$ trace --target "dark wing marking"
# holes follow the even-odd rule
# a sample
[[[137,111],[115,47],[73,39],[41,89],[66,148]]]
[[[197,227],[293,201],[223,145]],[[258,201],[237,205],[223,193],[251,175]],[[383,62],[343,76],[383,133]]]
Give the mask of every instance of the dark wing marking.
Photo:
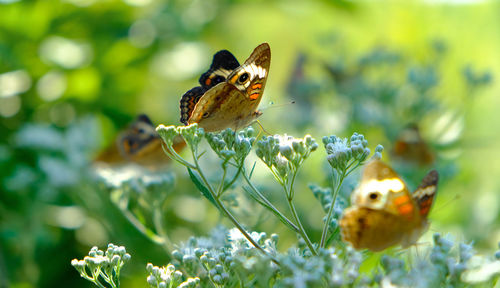
[[[141,114],[136,119],[128,128],[128,129],[121,133],[118,139],[118,146],[123,156],[129,157],[138,153],[146,146],[157,139],[159,139],[159,136],[155,130],[155,128],[148,116]]]
[[[181,116],[180,120],[183,124],[188,125],[188,120],[190,117],[197,103],[201,97],[205,92],[204,88],[203,88],[199,86],[194,88],[193,88],[185,93],[182,97],[180,101],[180,108]]]
[[[207,90],[216,85],[222,82],[226,81],[227,77],[232,71],[240,66],[238,61],[233,54],[226,50],[222,50],[214,54],[212,63],[208,71],[202,74],[200,78],[199,77],[199,82],[204,89]]]
[[[432,205],[437,190],[438,178],[438,173],[436,170],[432,170],[425,176],[420,185],[415,191],[412,196],[414,200],[417,204],[419,208],[420,216],[426,217],[428,214]]]

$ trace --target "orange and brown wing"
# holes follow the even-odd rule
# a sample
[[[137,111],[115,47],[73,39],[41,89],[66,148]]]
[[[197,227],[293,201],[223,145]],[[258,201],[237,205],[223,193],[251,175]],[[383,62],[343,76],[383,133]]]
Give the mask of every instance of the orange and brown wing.
[[[208,132],[219,131],[228,128],[235,130],[242,128],[251,123],[259,114],[254,111],[246,109],[250,104],[250,100],[233,85],[226,83],[220,83],[205,93],[198,102],[191,116],[188,121],[188,124],[197,123]]]
[[[425,142],[420,133],[418,126],[415,124],[411,124],[401,131],[398,138],[395,142],[393,147],[392,154],[394,158],[404,162],[416,164],[421,166],[425,166],[429,165],[433,163],[435,159],[434,153],[427,143]]]
[[[227,82],[235,86],[251,100],[249,109],[256,110],[261,100],[266,83],[269,71],[271,58],[271,52],[270,47],[267,43],[263,43],[256,47],[250,56],[243,65],[236,69],[232,74],[228,76]]]
[[[413,198],[419,208],[419,212],[422,217],[426,218],[429,212],[434,200],[437,190],[438,178],[439,178],[437,170],[431,170],[424,178],[419,186],[412,195]]]
[[[180,112],[181,116],[180,118],[180,122],[186,125],[188,124],[188,121],[196,105],[199,100],[203,95],[205,92],[204,88],[200,87],[195,87],[188,91],[181,97],[180,104]]]
[[[128,162],[134,162],[146,166],[159,166],[168,163],[170,160],[163,151],[161,144],[161,139],[157,133],[153,124],[149,118],[145,115],[139,115],[133,123],[124,131],[119,135],[115,141],[116,144],[108,149],[99,156],[95,161],[113,164],[124,164]],[[175,151],[179,151],[186,145],[182,139],[177,139],[174,144]]]
[[[391,246],[399,244],[405,241],[405,238],[412,234],[412,230],[416,228],[414,224],[403,220],[394,214],[388,213],[382,210],[375,210],[367,208],[353,207],[345,210],[342,218],[340,222],[342,240],[350,243],[356,249],[368,249],[372,251],[381,251]]]

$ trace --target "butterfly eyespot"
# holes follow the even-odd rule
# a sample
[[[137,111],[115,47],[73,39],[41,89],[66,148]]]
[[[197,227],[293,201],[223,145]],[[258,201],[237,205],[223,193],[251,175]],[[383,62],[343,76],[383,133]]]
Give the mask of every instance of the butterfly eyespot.
[[[373,201],[378,199],[380,195],[380,194],[376,192],[373,192],[369,194],[369,196],[370,200],[371,200]]]
[[[246,81],[249,77],[248,73],[246,73],[242,74],[238,79],[238,82],[242,84],[242,83],[246,82]]]
[[[207,118],[209,116],[209,112],[204,112],[206,113],[203,113],[202,117],[205,118]]]

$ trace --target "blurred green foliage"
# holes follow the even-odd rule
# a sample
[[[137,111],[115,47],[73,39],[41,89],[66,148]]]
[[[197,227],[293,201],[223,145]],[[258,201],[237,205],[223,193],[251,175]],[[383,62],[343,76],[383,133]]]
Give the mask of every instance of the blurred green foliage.
[[[492,249],[500,239],[500,183],[496,175],[500,175],[500,135],[495,129],[498,113],[500,88],[494,76],[500,75],[498,2],[462,3],[458,1],[407,1],[403,3],[330,1],[144,0],[105,1],[85,0],[12,1],[4,0],[0,2],[0,232],[0,286],[28,287],[87,286],[69,264],[70,260],[87,252],[90,246],[116,243],[133,252],[134,260],[123,270],[124,287],[143,286],[146,262],[168,263],[168,257],[159,246],[151,242],[133,227],[109,195],[110,190],[100,186],[89,171],[90,163],[100,149],[113,144],[112,137],[139,113],[148,113],[156,123],[179,124],[178,99],[208,67],[213,53],[228,48],[241,62],[260,42],[269,42],[272,50],[271,70],[262,106],[264,110],[261,122],[270,133],[310,134],[316,137],[334,134],[346,136],[357,130],[375,143],[382,143],[390,152],[404,127],[417,124],[425,141],[436,156],[435,165],[443,176],[431,217],[433,230],[476,243],[476,249]],[[178,174],[176,188],[165,201],[167,226],[173,243],[185,242],[191,235],[205,235],[220,220],[214,208],[201,197],[184,170],[172,164],[170,169]],[[302,173],[298,195],[299,211],[314,238],[320,235],[321,208],[307,187],[308,182],[327,186],[326,164],[322,155],[313,155]],[[280,234],[280,249],[287,249],[296,237],[238,195],[239,213],[248,217],[247,225],[257,230]],[[430,166],[418,167],[394,161],[395,167],[413,187]],[[257,164],[254,174],[269,196],[278,203],[283,204],[263,166]],[[356,177],[346,179],[344,197],[356,184]],[[147,208],[138,200],[131,209]],[[294,100],[294,105],[273,107]]]

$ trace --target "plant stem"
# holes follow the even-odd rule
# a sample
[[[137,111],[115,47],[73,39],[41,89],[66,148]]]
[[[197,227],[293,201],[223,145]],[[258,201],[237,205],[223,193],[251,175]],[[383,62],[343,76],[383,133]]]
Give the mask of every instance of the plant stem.
[[[287,197],[287,201],[291,211],[293,217],[298,226],[299,230],[299,233],[302,237],[306,243],[308,247],[314,255],[318,255],[313,245],[303,227],[299,218],[291,197]],[[289,195],[288,191],[286,195]]]
[[[226,178],[227,170],[227,166],[224,166],[223,169],[223,174],[221,178],[221,180],[219,186],[217,190],[217,197],[219,197],[223,194],[221,193],[225,190],[223,190],[225,186],[224,187],[224,182]]]
[[[229,211],[225,206],[220,199],[216,194],[213,188],[208,181],[202,171],[197,159],[195,151],[191,150],[193,156],[195,168],[194,168],[198,173],[203,182],[211,194],[215,201],[218,207],[229,219],[243,235],[255,248],[259,250],[264,254],[271,258],[272,261],[279,265],[281,265],[276,258],[271,255],[258,244],[246,231],[243,227]]]
[[[164,152],[172,159],[189,168],[194,169],[195,167],[196,166],[192,164],[187,161],[183,158],[172,148],[171,144],[165,144],[164,140],[163,142],[162,140],[162,147]]]
[[[173,246],[165,230],[164,225],[163,219],[160,207],[159,208],[156,204],[153,211],[153,222],[156,230],[159,235],[163,240],[162,243],[165,250],[170,256],[173,249]]]
[[[227,183],[224,187],[222,191],[225,191],[230,188],[237,179],[242,170],[242,168],[243,164],[239,165],[238,164],[238,169],[231,181]]]
[[[336,185],[333,185],[332,198],[332,202],[328,212],[327,218],[323,228],[320,244],[320,247],[323,248],[325,247],[325,243],[326,237],[328,232],[329,224],[333,215],[334,207],[338,193],[343,182],[346,176],[346,173],[347,172],[343,171],[336,181]]]
[[[270,209],[275,213],[291,227],[293,228],[293,229],[296,233],[300,233],[300,232],[299,228],[284,215],[261,193],[260,192],[250,180],[247,175],[245,171],[242,172],[243,176],[245,180],[250,187],[259,197],[267,206]]]
[[[125,209],[121,209],[121,210],[123,214],[132,225],[140,232],[148,238],[155,243],[159,245],[164,245],[164,239],[149,229],[138,220],[129,210]]]

